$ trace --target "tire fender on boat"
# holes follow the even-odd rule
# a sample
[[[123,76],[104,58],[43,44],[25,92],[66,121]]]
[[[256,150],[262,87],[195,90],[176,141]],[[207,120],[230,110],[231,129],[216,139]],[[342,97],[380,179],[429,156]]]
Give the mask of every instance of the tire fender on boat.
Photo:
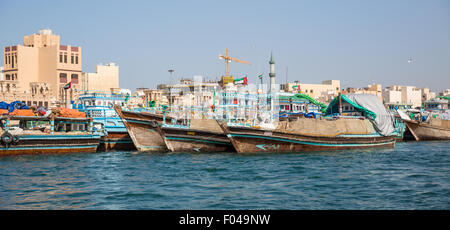
[[[1,139],[2,143],[6,144],[10,144],[13,140],[13,138],[14,138],[12,134],[8,132],[6,132],[1,135]]]

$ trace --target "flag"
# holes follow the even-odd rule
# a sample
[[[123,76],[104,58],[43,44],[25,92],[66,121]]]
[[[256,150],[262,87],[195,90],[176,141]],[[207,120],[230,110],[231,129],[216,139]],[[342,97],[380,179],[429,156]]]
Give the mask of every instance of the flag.
[[[247,85],[247,77],[242,77],[244,78],[235,79],[234,82],[236,84],[242,84]]]
[[[64,84],[64,89],[70,89],[71,87],[71,82],[67,83],[65,86]]]
[[[263,74],[265,73],[263,73],[257,76],[259,77],[257,78],[262,79],[263,78]]]
[[[295,85],[291,87],[294,89],[300,90],[300,85]]]

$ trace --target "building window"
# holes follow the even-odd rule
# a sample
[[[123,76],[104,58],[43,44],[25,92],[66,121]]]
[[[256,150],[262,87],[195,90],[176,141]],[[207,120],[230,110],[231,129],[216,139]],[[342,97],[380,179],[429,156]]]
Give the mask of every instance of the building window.
[[[71,82],[75,84],[78,84],[78,75],[76,74],[72,74],[71,77]]]
[[[48,105],[48,102],[44,102],[44,105],[47,109]]]
[[[6,80],[10,80],[10,74],[6,74]]]
[[[63,55],[64,54],[60,53],[60,63],[63,63]]]
[[[65,52],[64,57],[64,63],[67,63],[67,54]]]
[[[71,55],[71,64],[74,64],[74,55]]]
[[[12,63],[12,68],[14,68],[14,56],[12,56],[12,62],[11,65]]]
[[[65,73],[60,73],[60,83],[67,83],[67,74]]]
[[[76,55],[75,58],[75,64],[78,64],[78,55]]]

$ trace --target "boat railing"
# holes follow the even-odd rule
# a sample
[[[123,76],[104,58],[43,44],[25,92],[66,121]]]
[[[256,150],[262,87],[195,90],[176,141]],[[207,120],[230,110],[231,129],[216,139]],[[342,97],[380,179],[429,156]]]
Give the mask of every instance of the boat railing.
[[[31,127],[37,127],[38,121],[48,121],[50,126],[49,134],[53,135],[55,131],[55,127],[60,124],[87,124],[87,132],[93,135],[99,135],[93,128],[93,118],[77,118],[65,117],[61,117],[29,116],[15,116],[5,115],[0,117],[1,128],[6,132],[9,132],[11,127],[11,121],[18,121],[31,122]]]

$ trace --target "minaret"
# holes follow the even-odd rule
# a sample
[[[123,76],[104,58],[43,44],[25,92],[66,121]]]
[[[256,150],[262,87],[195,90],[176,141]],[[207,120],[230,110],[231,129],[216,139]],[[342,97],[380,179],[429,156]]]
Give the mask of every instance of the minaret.
[[[272,52],[271,51],[271,56],[269,64],[270,64],[270,71],[269,75],[270,79],[270,92],[271,94],[274,90],[275,92],[275,63],[274,61]]]

